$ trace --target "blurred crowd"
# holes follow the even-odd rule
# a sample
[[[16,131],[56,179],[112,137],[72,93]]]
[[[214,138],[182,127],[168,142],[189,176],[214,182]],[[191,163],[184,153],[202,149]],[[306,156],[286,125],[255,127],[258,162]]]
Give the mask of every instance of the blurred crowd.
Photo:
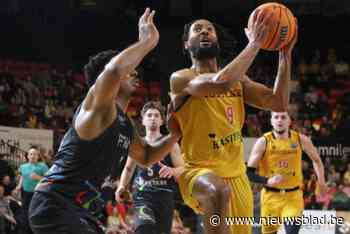
[[[0,59],[0,124],[8,126],[42,129],[52,129],[54,134],[55,151],[64,133],[69,126],[75,109],[84,96],[87,90],[84,75],[65,66],[56,66],[44,63],[26,62],[8,59]],[[308,56],[299,52],[298,59],[294,63],[291,85],[290,112],[293,119],[293,129],[317,139],[323,138],[344,139],[350,128],[349,114],[350,94],[350,71],[349,64],[331,48],[324,51],[316,50]],[[4,219],[0,219],[0,229],[8,231],[2,233],[28,233],[18,227],[26,227],[25,217],[26,213],[25,197],[28,186],[21,182],[21,178],[27,176],[32,185],[42,177],[37,173],[23,172],[30,169],[24,169],[28,163],[40,164],[42,172],[52,164],[53,152],[42,152],[38,149],[33,149],[38,151],[38,158],[33,160],[29,157],[30,151],[26,152],[28,162],[15,169],[9,161],[0,158],[0,213]],[[344,158],[323,158],[329,189],[326,194],[319,194],[316,181],[316,176],[309,161],[305,160],[303,164],[305,205],[306,209],[327,209],[350,210],[350,159]],[[123,204],[117,204],[114,198],[114,192],[118,182],[107,178],[101,189],[106,202],[106,233],[131,233],[133,211],[130,207],[133,201]],[[145,101],[161,99],[161,82],[144,80],[138,90],[138,95],[134,97],[128,109],[128,115],[135,120],[139,120],[139,110]],[[265,132],[270,130],[270,113],[247,107],[246,123],[243,132],[245,137],[259,137]],[[277,68],[268,54],[263,56],[253,65],[248,74],[251,78],[271,87]],[[192,232],[182,223],[187,221],[175,210],[172,234],[187,234]],[[147,75],[147,70],[151,68],[144,67],[143,74]],[[152,76],[156,76],[152,70]]]
[[[292,128],[300,132],[309,136],[318,138],[326,137],[345,138],[347,130],[350,130],[349,116],[350,92],[350,71],[349,65],[341,56],[339,59],[334,49],[330,48],[322,53],[317,49],[309,56],[303,55],[300,51],[293,62],[293,68],[292,79],[290,83],[290,89],[291,93],[289,111],[293,119],[293,123]],[[246,119],[245,132],[245,136],[258,137],[264,132],[270,130],[269,113],[264,111],[248,108],[248,114]],[[272,87],[277,69],[275,62],[272,62],[271,56],[265,56],[255,64],[250,70],[249,74],[251,78],[268,86]]]

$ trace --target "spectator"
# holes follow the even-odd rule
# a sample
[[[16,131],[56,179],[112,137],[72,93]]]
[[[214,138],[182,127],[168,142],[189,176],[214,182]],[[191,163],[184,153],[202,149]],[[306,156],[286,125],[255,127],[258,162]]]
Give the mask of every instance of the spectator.
[[[17,225],[17,221],[16,221],[13,213],[10,207],[10,199],[7,197],[5,197],[5,189],[3,185],[0,185],[0,234],[8,234],[13,233],[14,230],[16,225]]]
[[[318,194],[316,197],[316,201],[320,204],[322,204],[323,209],[329,209],[330,205],[331,202],[337,190],[336,184],[334,183],[328,183],[328,189],[326,193],[322,194]]]
[[[350,200],[350,184],[344,184],[342,190],[347,196]]]
[[[11,194],[11,192],[15,187],[15,182],[16,184],[15,177],[15,173],[14,171],[7,161],[3,159],[0,159],[0,180],[5,189],[5,195],[7,195]]]
[[[336,193],[335,193],[333,198],[331,202],[330,209],[341,210],[350,210],[350,199],[347,194],[343,191],[344,186],[341,184],[340,184],[337,189]]]
[[[340,174],[336,169],[334,163],[332,166],[331,164],[327,173],[327,176],[328,182],[333,183],[339,183],[340,181]]]
[[[344,184],[344,185],[349,186],[350,186],[350,163],[348,163],[347,166],[347,170],[344,174],[343,176]]]
[[[314,194],[312,194],[309,198],[305,200],[305,209],[310,209],[319,210],[323,209],[323,204],[318,201],[317,202],[316,195]]]
[[[17,191],[21,190],[23,202],[23,206],[25,207],[29,207],[29,204],[36,185],[41,179],[48,169],[47,165],[43,162],[39,162],[40,156],[39,149],[33,146],[28,150],[28,163],[23,164],[21,165],[19,170],[20,174],[20,177],[19,182],[16,188]]]
[[[29,205],[33,195],[35,187],[42,178],[48,169],[47,165],[43,162],[39,162],[40,154],[38,148],[32,146],[28,151],[28,163],[22,164],[19,170],[20,176],[19,182],[15,190],[15,194],[18,194],[21,189],[22,204],[26,217],[26,221],[28,220],[27,214],[29,207]],[[30,233],[29,223],[27,221],[26,223],[27,231]]]

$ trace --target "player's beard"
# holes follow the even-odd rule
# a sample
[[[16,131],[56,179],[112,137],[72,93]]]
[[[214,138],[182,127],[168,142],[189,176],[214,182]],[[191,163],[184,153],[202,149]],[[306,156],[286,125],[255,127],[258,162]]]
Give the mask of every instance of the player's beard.
[[[215,58],[219,56],[220,50],[218,43],[211,43],[213,44],[209,47],[200,47],[199,45],[197,46],[192,46],[188,48],[194,58],[198,60],[209,59]]]

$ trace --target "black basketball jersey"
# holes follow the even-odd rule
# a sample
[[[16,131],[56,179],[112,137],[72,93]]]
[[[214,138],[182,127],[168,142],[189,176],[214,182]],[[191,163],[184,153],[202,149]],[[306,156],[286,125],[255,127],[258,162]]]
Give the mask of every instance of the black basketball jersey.
[[[166,178],[162,178],[159,176],[159,172],[161,168],[161,166],[157,163],[156,163],[151,166],[147,168],[144,168],[137,166],[134,181],[134,186],[136,186],[137,191],[140,192],[146,191],[149,192],[157,192],[162,191],[171,192],[175,189],[174,188],[176,181],[172,178],[168,179]],[[161,162],[165,165],[171,167],[173,167],[172,161],[170,155],[167,155]]]
[[[121,161],[128,157],[129,146],[132,140],[133,132],[133,127],[131,122],[123,111],[118,106],[117,111],[117,116],[115,120],[107,129],[96,138],[92,140],[84,140],[80,139],[74,127],[70,127],[63,139],[56,155],[56,160],[43,179],[44,182],[52,182],[49,188],[66,196],[76,199],[76,195],[85,191],[89,191],[93,190],[98,191],[105,178],[109,175],[115,175]],[[79,107],[76,113],[79,113]]]

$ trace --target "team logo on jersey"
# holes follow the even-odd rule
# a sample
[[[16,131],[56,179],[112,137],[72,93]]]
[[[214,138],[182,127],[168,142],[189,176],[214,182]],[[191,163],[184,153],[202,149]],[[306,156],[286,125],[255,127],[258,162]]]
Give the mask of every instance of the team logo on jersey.
[[[222,147],[225,147],[226,145],[233,144],[238,142],[242,142],[243,139],[240,131],[237,131],[230,134],[219,139],[216,138],[216,134],[214,133],[209,133],[208,135],[212,143],[212,146],[214,150],[218,150]]]
[[[209,138],[214,139],[215,139],[216,135],[215,133],[210,133],[208,134]]]
[[[138,186],[140,191],[142,191],[144,189],[145,185],[146,184],[144,179],[141,177],[137,177],[137,179],[135,181]]]
[[[123,149],[127,150],[130,144],[130,139],[126,136],[122,134],[119,134],[119,136],[117,142],[117,147],[123,148]]]
[[[242,91],[239,89],[233,89],[235,90],[231,90],[226,93],[220,94],[211,94],[204,97],[206,98],[216,98],[233,97],[241,97],[242,95]]]

